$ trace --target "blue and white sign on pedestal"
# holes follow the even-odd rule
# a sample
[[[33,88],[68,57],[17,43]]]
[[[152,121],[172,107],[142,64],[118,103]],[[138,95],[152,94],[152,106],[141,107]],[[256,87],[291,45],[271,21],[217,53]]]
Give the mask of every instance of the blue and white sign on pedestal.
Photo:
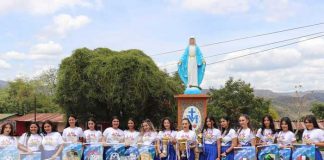
[[[197,131],[202,128],[204,119],[207,115],[207,108],[208,100],[209,96],[205,94],[195,95],[188,95],[182,94],[180,95],[176,95],[178,107],[177,122],[178,129],[181,130],[182,126],[181,126],[183,118],[188,118],[188,119],[192,125],[194,131]]]
[[[202,118],[201,114],[198,108],[194,106],[190,106],[185,109],[183,114],[183,118],[188,118],[190,121],[192,125],[193,130],[197,130],[197,129],[201,128]]]

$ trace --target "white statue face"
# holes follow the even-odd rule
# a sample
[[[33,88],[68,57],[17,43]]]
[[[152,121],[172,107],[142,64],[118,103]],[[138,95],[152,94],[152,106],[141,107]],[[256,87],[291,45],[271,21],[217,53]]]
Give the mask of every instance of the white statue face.
[[[192,45],[196,45],[195,39],[194,38],[190,38],[189,40],[189,44]]]

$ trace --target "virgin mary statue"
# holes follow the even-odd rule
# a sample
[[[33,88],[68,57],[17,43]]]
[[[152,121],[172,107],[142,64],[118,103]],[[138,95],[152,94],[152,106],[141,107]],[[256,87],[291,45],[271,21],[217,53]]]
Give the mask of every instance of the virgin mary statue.
[[[185,85],[186,87],[185,94],[201,94],[200,85],[203,79],[206,65],[205,60],[204,60],[201,52],[198,46],[196,45],[195,38],[191,37],[189,40],[189,45],[185,50],[178,64],[178,73],[181,79]]]

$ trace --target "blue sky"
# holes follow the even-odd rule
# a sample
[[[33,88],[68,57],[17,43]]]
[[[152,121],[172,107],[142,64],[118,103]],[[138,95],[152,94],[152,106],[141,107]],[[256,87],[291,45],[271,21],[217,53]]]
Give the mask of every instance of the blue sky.
[[[92,49],[99,47],[107,47],[114,50],[139,49],[150,55],[180,49],[186,47],[188,38],[192,35],[196,37],[198,45],[200,45],[252,35],[323,22],[324,1],[318,0],[159,0],[120,0],[116,1],[108,0],[7,0],[0,3],[0,80],[12,80],[21,76],[32,77],[36,76],[48,68],[57,68],[63,58],[71,55],[74,49],[84,47]],[[324,90],[324,37],[278,49],[268,52],[218,64],[207,66],[205,79],[202,85],[205,88],[223,86],[228,77],[240,78],[250,83],[256,88],[269,89],[277,91],[289,91],[294,90],[294,86],[301,84],[304,90]],[[272,42],[324,31],[324,24],[313,27],[261,37],[201,48],[205,56],[226,52]],[[176,65],[163,66],[177,62],[182,52],[176,52],[160,56],[151,57],[161,68],[171,72],[176,70]],[[220,60],[257,51],[266,48],[255,49],[212,58],[206,58],[207,64]]]

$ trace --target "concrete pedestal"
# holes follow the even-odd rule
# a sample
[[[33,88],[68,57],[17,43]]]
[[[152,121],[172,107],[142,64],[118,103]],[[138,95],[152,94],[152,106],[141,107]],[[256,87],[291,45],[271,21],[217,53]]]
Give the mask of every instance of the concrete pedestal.
[[[174,96],[177,100],[178,111],[177,126],[180,131],[182,128],[182,122],[181,122],[183,118],[188,118],[190,121],[192,125],[194,131],[198,129],[200,130],[203,126],[204,120],[207,115],[207,104],[209,96],[205,94],[190,94],[192,95],[186,94],[182,94]]]

